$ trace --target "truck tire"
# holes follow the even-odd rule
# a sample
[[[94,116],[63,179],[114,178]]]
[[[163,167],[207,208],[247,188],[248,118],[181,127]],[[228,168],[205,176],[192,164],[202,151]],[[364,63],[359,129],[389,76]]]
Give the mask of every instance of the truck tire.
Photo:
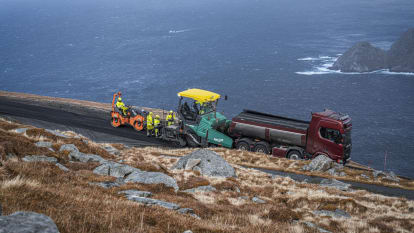
[[[264,142],[260,142],[256,143],[256,144],[254,148],[254,151],[257,152],[265,154],[269,154],[270,152],[270,145],[269,147],[268,143]]]
[[[241,140],[242,141],[238,141],[236,145],[236,149],[240,150],[249,151],[250,151],[250,146],[248,142]]]
[[[299,160],[303,159],[303,157],[302,153],[296,150],[292,150],[288,153],[287,158],[288,158],[292,160]]]
[[[120,126],[121,124],[120,119],[116,117],[114,118],[112,118],[111,121],[111,125],[116,128]]]

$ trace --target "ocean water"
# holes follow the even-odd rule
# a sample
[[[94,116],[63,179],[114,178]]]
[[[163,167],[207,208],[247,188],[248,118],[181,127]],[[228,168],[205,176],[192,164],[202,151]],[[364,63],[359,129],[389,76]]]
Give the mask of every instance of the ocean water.
[[[414,75],[410,73],[394,73],[384,70],[363,74],[346,74],[326,69],[348,48],[358,41],[368,41],[386,50],[407,29],[414,26],[414,0],[314,0],[135,0],[25,0],[0,0],[0,89],[4,90],[106,102],[110,102],[114,92],[122,91],[128,104],[175,110],[178,101],[177,92],[190,88],[201,88],[228,95],[230,100],[220,102],[220,111],[230,118],[244,109],[252,109],[306,120],[310,119],[311,112],[321,111],[327,108],[349,114],[353,120],[353,144],[352,159],[379,169],[391,170],[399,174],[414,178]]]

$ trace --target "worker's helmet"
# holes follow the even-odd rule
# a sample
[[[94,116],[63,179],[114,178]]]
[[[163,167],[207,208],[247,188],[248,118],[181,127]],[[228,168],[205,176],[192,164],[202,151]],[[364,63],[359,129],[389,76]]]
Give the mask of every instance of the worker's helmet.
[[[122,98],[120,97],[118,97],[118,101],[122,101]]]
[[[151,112],[148,114],[152,116],[154,114]]]
[[[172,115],[173,111],[171,109],[169,113],[171,113]]]
[[[158,115],[156,115],[156,118],[160,118],[160,116]]]

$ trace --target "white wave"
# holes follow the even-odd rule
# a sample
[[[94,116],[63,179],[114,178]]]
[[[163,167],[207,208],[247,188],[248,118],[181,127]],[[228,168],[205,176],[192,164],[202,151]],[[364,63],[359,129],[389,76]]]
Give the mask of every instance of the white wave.
[[[184,29],[182,30],[171,30],[170,29],[169,34],[176,34],[185,32],[193,30],[191,29]]]
[[[342,54],[337,54],[337,56],[335,57],[328,56],[310,57],[300,58],[296,60],[303,61],[312,61],[312,63],[310,64],[315,64],[314,66],[312,70],[309,71],[295,72],[296,74],[305,75],[311,75],[332,74],[344,74],[349,75],[370,74],[376,74],[397,75],[405,75],[414,76],[414,73],[406,72],[394,72],[390,71],[387,69],[378,70],[370,72],[342,72],[339,70],[333,70],[329,69],[334,63]],[[317,63],[316,65],[314,61],[320,61],[318,65]]]

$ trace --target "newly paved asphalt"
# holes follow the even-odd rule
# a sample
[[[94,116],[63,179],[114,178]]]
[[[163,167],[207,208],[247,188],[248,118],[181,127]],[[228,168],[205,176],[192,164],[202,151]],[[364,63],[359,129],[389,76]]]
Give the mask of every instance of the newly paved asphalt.
[[[29,124],[40,128],[66,130],[70,130],[89,138],[97,142],[101,142],[124,143],[131,146],[167,146],[168,144],[157,139],[148,137],[144,131],[139,132],[128,126],[113,128],[110,123],[110,113],[91,111],[85,111],[74,105],[73,110],[65,108],[65,110],[49,107],[35,105],[23,100],[12,99],[4,97],[0,97],[0,116],[8,117],[15,119],[24,124]]]

